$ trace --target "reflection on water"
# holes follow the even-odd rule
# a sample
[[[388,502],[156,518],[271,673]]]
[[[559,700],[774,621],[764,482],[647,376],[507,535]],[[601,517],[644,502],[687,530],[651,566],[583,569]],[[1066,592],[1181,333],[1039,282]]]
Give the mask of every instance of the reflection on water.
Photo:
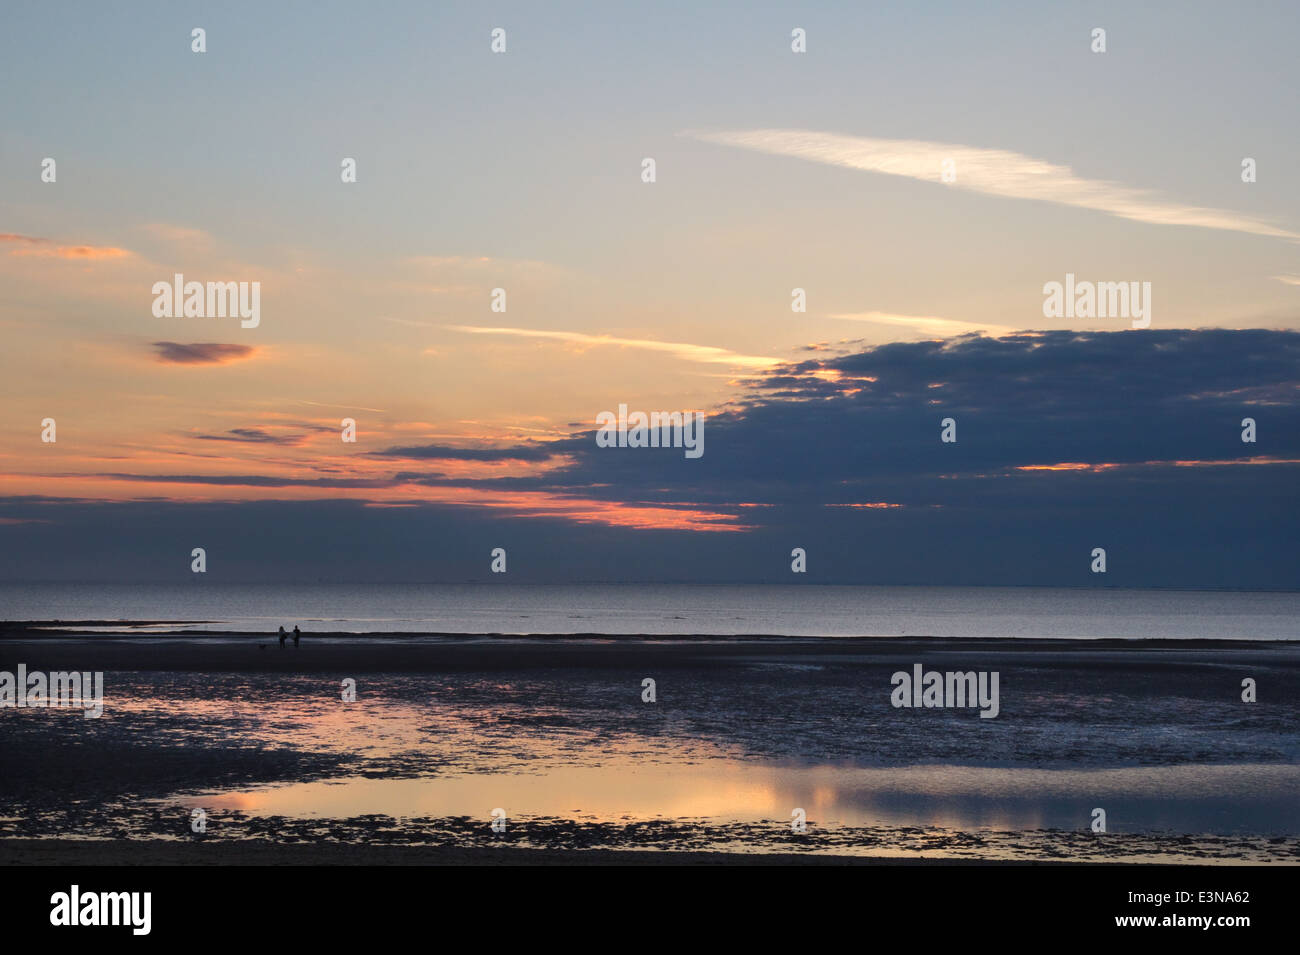
[[[779,657],[765,644],[738,656],[677,664],[670,646],[649,663],[660,678],[656,705],[641,702],[642,669],[593,662],[525,668],[497,654],[473,658],[482,669],[358,673],[356,701],[340,701],[340,673],[113,671],[106,683],[106,713],[96,721],[55,710],[1,710],[4,763],[44,768],[14,779],[0,808],[0,835],[188,839],[191,807],[209,813],[209,840],[476,846],[499,838],[486,827],[493,808],[506,809],[511,844],[552,849],[631,848],[942,855],[970,858],[1300,862],[1300,760],[1294,708],[1243,705],[1238,698],[1239,664],[1209,652],[1129,655],[1122,668],[1074,649],[962,660],[1002,670],[1003,713],[996,721],[957,711],[900,713],[889,704],[889,675],[898,663],[874,649],[806,658],[794,649]],[[1251,658],[1278,700],[1294,699],[1300,682],[1287,654]],[[793,810],[806,810],[809,831],[793,837],[790,825]],[[1107,812],[1107,834],[1088,829],[1096,807]]]
[[[790,819],[793,809],[804,808],[811,826],[929,826],[968,830],[1087,829],[1093,807],[1106,808],[1110,832],[1169,830],[1183,833],[1240,832],[1240,820],[1250,819],[1250,833],[1283,833],[1295,820],[1300,767],[1272,765],[1145,767],[1082,771],[952,766],[885,768],[783,766],[723,759],[687,764],[644,764],[620,758],[599,766],[559,765],[534,773],[453,774],[422,778],[378,779],[358,777],[205,793],[182,800],[187,807],[237,809],[249,815],[344,818],[376,814],[400,818],[462,816],[487,818],[491,808],[504,807],[511,818],[566,818],[602,822],[696,819],[718,824]]]

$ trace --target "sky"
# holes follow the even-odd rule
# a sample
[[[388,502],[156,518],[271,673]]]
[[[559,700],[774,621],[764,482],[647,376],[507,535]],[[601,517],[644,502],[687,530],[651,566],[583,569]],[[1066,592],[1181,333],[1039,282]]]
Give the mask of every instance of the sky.
[[[1300,335],[1300,93],[1295,4],[1120,4],[656,4],[11,3],[0,39],[0,329],[6,410],[0,422],[0,579],[184,579],[193,546],[207,548],[211,576],[231,579],[488,580],[491,548],[508,548],[510,581],[641,580],[1295,588]],[[705,453],[596,446],[597,415],[627,408],[705,413]],[[260,283],[260,320],[156,316],[154,285],[185,280]],[[1149,287],[1149,326],[1120,317],[1046,317],[1044,285],[1067,277]],[[791,548],[807,550],[808,573],[791,576]],[[1094,547],[1107,549],[1107,574],[1090,572]],[[956,420],[956,442],[939,440],[945,417]],[[1241,441],[1244,418],[1256,420],[1256,442]],[[341,440],[342,419],[356,421],[356,442]],[[806,31],[806,53],[791,50],[793,29]],[[206,52],[192,51],[193,28],[205,29]]]

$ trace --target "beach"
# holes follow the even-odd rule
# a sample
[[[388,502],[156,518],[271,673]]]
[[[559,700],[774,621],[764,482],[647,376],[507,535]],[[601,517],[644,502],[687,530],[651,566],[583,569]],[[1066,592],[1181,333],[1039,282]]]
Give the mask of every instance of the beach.
[[[596,861],[643,864],[648,861],[1129,862],[1274,865],[1299,863],[1300,720],[1289,702],[1300,696],[1300,646],[1286,641],[1073,640],[744,636],[307,633],[300,647],[280,648],[272,633],[168,631],[158,621],[5,624],[0,640],[0,670],[104,672],[103,716],[87,720],[79,709],[0,708],[0,755],[10,768],[0,807],[0,858],[13,863],[311,864]],[[999,674],[997,714],[987,719],[976,706],[895,706],[895,674],[926,671]],[[1242,702],[1242,679],[1258,682],[1259,703]],[[1105,811],[1105,831],[1095,831],[1096,809]]]

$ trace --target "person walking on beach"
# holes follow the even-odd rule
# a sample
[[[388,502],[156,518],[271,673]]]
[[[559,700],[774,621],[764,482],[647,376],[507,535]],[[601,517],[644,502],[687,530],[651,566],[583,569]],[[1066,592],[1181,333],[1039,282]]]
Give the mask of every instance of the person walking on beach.
[[[288,635],[282,624],[279,628],[279,644],[281,649],[285,649],[286,641]]]
[[[300,638],[301,636],[301,632],[298,626],[299,625],[295,625],[293,632],[293,642],[296,649],[299,645]]]

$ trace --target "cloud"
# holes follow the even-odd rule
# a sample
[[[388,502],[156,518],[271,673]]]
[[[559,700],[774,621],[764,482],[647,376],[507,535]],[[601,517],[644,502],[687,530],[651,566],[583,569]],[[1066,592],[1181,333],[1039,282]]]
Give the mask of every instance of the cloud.
[[[1057,330],[885,344],[845,354],[821,353],[753,377],[721,412],[708,415],[704,457],[690,461],[677,449],[599,449],[589,426],[556,440],[505,447],[416,446],[340,460],[334,474],[313,459],[294,474],[263,473],[243,459],[234,474],[60,474],[42,473],[45,488],[70,485],[82,502],[0,498],[0,518],[51,520],[51,524],[6,526],[5,535],[20,538],[0,556],[0,572],[92,576],[129,567],[142,579],[154,579],[177,524],[208,520],[202,540],[216,540],[251,578],[326,575],[461,580],[469,573],[463,549],[427,549],[427,540],[506,540],[522,574],[558,580],[727,580],[789,582],[789,550],[805,546],[818,582],[1292,588],[1300,577],[1300,509],[1296,508],[1300,448],[1300,332],[1198,328],[1095,332]],[[233,429],[215,440],[241,440],[249,458],[266,451],[266,471],[284,465],[270,426]],[[267,548],[240,542],[250,536],[292,548],[294,561],[257,565]],[[1105,581],[1087,570],[1094,546],[1106,546],[1112,564]],[[95,478],[127,487],[135,504],[109,504],[115,491]],[[958,442],[940,442],[941,419],[956,418]],[[1257,420],[1257,443],[1241,442],[1243,417]],[[451,462],[442,474],[422,469],[439,458]],[[525,461],[506,475],[495,461]]]
[[[563,331],[551,331],[519,328],[448,325],[442,327],[455,331],[474,334],[501,335],[546,339],[590,346],[627,347],[668,353],[685,360],[706,363],[758,369],[770,369],[786,363],[784,359],[740,354],[723,348],[684,343],[637,339]]]
[[[1015,331],[1014,327],[991,324],[974,323],[938,317],[902,315],[877,311],[869,311],[861,313],[831,314],[829,318],[898,326],[912,327],[925,334],[939,338],[944,338],[973,333],[984,333],[991,334],[995,337]]]
[[[164,223],[149,223],[140,227],[145,233],[158,240],[199,249],[203,249],[212,245],[212,236],[201,229]]]
[[[688,132],[681,134],[697,140],[842,167],[941,183],[945,161],[952,160],[955,180],[950,187],[1009,198],[1034,200],[1096,210],[1121,218],[1152,224],[1194,226],[1300,241],[1300,234],[1238,213],[1166,200],[1151,191],[1106,181],[1080,178],[1071,168],[1010,151],[918,140],[882,139],[794,129],[755,129],[738,131]]]
[[[499,261],[487,256],[412,256],[405,260],[412,264],[435,268],[485,268]]]
[[[473,256],[456,255],[452,256],[409,256],[405,261],[410,264],[434,270],[518,270],[539,272],[559,270],[556,266],[542,261],[522,259],[503,259],[486,256]]]
[[[1300,455],[1300,333],[1262,330],[1176,329],[1138,332],[1027,331],[994,338],[974,334],[941,341],[895,342],[839,356],[815,357],[751,379],[744,394],[706,419],[706,454],[693,462],[672,451],[614,454],[596,447],[591,429],[544,445],[564,461],[556,468],[522,477],[488,478],[490,486],[569,490],[626,501],[691,501],[720,510],[744,500],[797,510],[808,504],[898,503],[914,507],[978,502],[981,494],[998,497],[1032,481],[1070,473],[1059,462],[1078,462],[1081,474],[1105,471],[1117,480],[1142,480],[1154,489],[1176,472],[1219,470],[1243,476],[1224,479],[1224,486],[1256,486],[1245,472],[1280,471]],[[1242,443],[1241,419],[1256,417],[1267,443]],[[940,443],[940,421],[956,418],[958,443]],[[1068,510],[1070,502],[1039,482],[1041,496]]]
[[[356,478],[313,478],[307,479],[261,475],[172,475],[117,473],[101,473],[92,475],[65,475],[78,478],[93,477],[135,483],[208,485],[222,487],[351,489],[380,489],[394,486],[395,481],[385,478],[374,479]]]
[[[274,434],[262,428],[233,428],[222,434],[195,434],[191,436],[198,440],[221,441],[256,444],[270,444],[293,447],[303,444],[308,436],[301,434]],[[334,433],[334,429],[317,426],[307,426],[299,425],[295,427],[307,427],[310,431]]]
[[[223,364],[252,357],[256,350],[253,346],[234,344],[210,343],[180,343],[162,341],[152,343],[152,347],[156,349],[158,362],[180,364]]]
[[[385,409],[370,408],[357,405],[344,405],[318,402],[300,399],[295,399],[297,403],[320,407],[324,407],[339,408],[353,410],[358,410],[377,413],[388,413]]]
[[[373,456],[380,457],[413,459],[454,460],[490,462],[515,460],[516,461],[546,461],[556,453],[545,446],[519,446],[503,448],[459,448],[441,445],[426,445],[410,447],[396,447],[369,453]]]
[[[1300,275],[1295,275],[1287,274],[1285,275],[1281,275],[1273,276],[1273,278],[1285,284],[1296,286],[1300,286]]]
[[[86,261],[105,260],[131,257],[133,253],[123,248],[82,245],[69,246],[57,245],[48,239],[15,234],[0,234],[0,242],[15,243],[18,247],[11,250],[8,255],[22,257],[36,257]]]

